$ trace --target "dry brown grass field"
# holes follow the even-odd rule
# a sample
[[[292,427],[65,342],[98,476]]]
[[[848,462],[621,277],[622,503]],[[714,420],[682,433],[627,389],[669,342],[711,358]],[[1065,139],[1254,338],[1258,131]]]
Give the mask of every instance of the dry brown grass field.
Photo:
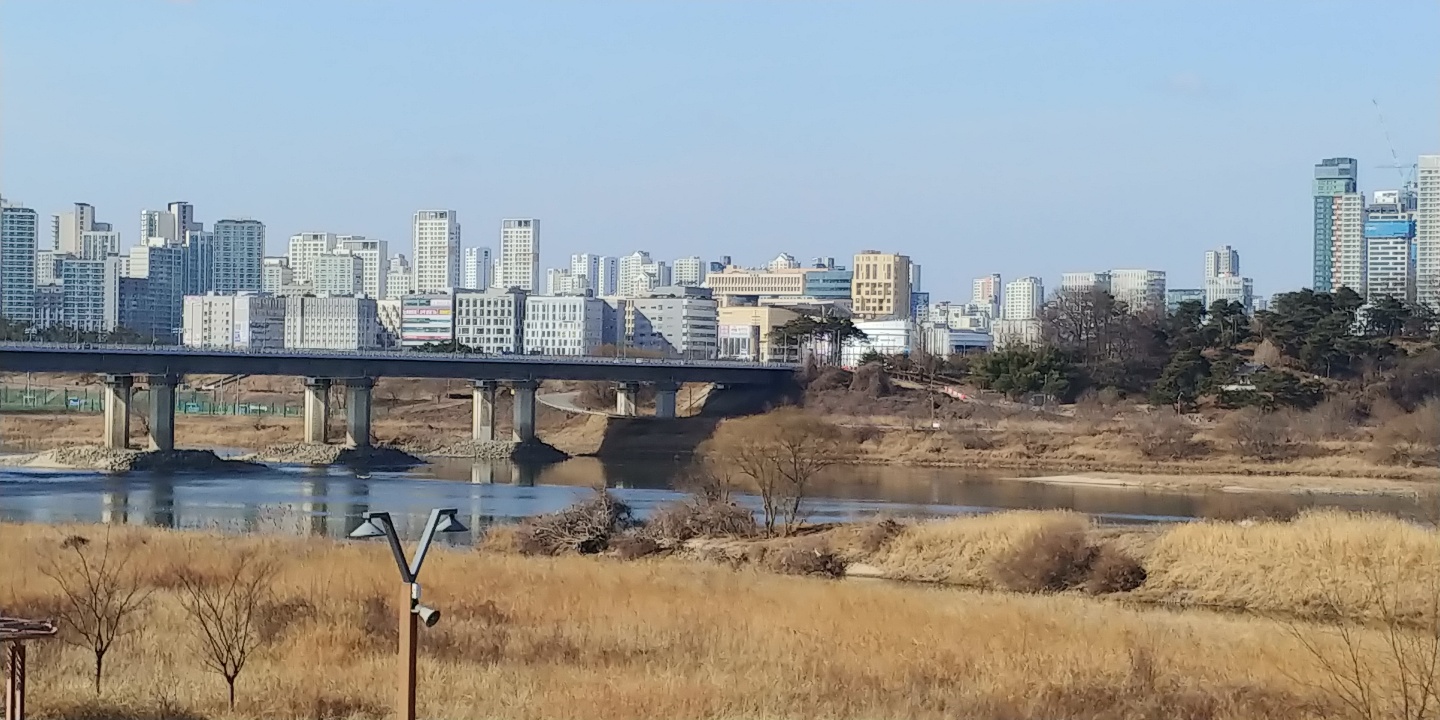
[[[1359,626],[1200,610],[1155,609],[1075,594],[1021,595],[908,584],[793,577],[675,558],[626,561],[603,557],[538,558],[456,547],[433,554],[422,576],[426,601],[445,613],[438,627],[421,630],[420,715],[435,718],[1216,718],[1433,717],[1406,713],[1391,639],[1425,639],[1415,629],[1382,623]],[[56,641],[32,645],[32,710],[40,718],[277,717],[315,718],[384,717],[393,693],[396,571],[383,545],[121,528],[0,525],[0,611],[46,615],[60,602],[55,583],[37,571],[66,556],[61,540],[72,534],[131,553],[130,566],[154,591],[132,634],[121,639],[107,658],[103,692],[94,696],[89,651]],[[1440,559],[1436,534],[1387,520],[1319,513],[1294,523],[1202,524],[1159,531],[1139,546],[1161,599],[1312,615],[1315,588],[1333,588],[1346,612],[1365,617],[1376,569],[1414,568],[1384,589],[1412,609],[1426,607],[1419,590]],[[177,579],[197,569],[221,577],[246,553],[276,563],[259,629],[266,643],[238,679],[238,707],[227,709],[224,682],[201,664]],[[901,576],[951,579],[985,587],[995,558],[1034,537],[1068,531],[1105,535],[1067,514],[1015,514],[907,528],[872,554]],[[1364,709],[1347,700],[1342,683],[1322,663],[1352,653],[1368,693]],[[851,528],[850,541],[863,545],[864,528]],[[1328,569],[1322,582],[1307,574]]]

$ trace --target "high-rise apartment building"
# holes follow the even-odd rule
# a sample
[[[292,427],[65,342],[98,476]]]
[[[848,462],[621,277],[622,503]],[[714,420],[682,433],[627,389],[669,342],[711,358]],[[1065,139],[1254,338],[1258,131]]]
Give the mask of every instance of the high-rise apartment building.
[[[211,290],[221,293],[257,292],[262,289],[265,242],[265,227],[262,222],[252,219],[222,219],[215,221],[211,233],[212,238],[211,265],[213,269]]]
[[[463,285],[466,289],[482,291],[490,288],[493,283],[491,273],[493,261],[490,248],[484,247],[472,247],[464,250],[463,269]]]
[[[261,292],[276,296],[281,295],[286,287],[294,284],[293,273],[290,268],[288,257],[282,256],[264,257],[262,268],[262,283]]]
[[[98,230],[103,231],[111,231],[109,223],[96,223],[94,207],[86,203],[75,203],[72,210],[52,216],[52,249],[59,253],[80,257],[84,257],[81,238],[84,233]]]
[[[0,316],[14,322],[32,322],[35,316],[36,274],[36,258],[39,228],[39,215],[32,209],[7,203],[0,197]]]
[[[397,254],[390,260],[386,283],[386,299],[397,299],[415,293],[415,276],[410,263],[403,254]]]
[[[315,294],[322,296],[364,296],[365,274],[365,263],[361,257],[343,249],[338,249],[314,259],[312,266],[312,280],[311,285]]]
[[[1131,313],[1138,313],[1148,311],[1164,311],[1166,299],[1166,273],[1162,271],[1139,269],[1115,269],[1110,271],[1110,291],[1116,300],[1125,303]]]
[[[415,213],[413,218],[412,233],[414,261],[414,292],[424,293],[437,292],[448,292],[461,285],[461,227],[455,210],[422,210]]]
[[[1412,252],[1416,234],[1415,214],[1417,199],[1413,186],[1400,190],[1388,190],[1376,191],[1372,201],[1366,209],[1366,220],[1364,229],[1365,249],[1366,284],[1362,294],[1368,301],[1387,296],[1403,300],[1414,301],[1416,291],[1416,275],[1415,258]]]
[[[288,262],[295,284],[310,284],[313,280],[313,266],[317,257],[333,252],[336,245],[336,237],[334,233],[316,232],[306,232],[291,236],[287,250]]]
[[[147,327],[136,327],[132,329],[158,341],[167,342],[177,339],[182,327],[182,313],[186,284],[186,248],[168,245],[162,241],[153,239],[152,244],[135,246],[130,249],[128,269],[130,277],[146,279]]]
[[[680,286],[699,287],[703,285],[707,271],[707,264],[698,256],[675,259],[671,269],[672,281],[674,285]]]
[[[114,329],[106,324],[105,315],[105,275],[106,259],[84,259],[64,254],[58,261],[57,274],[62,290],[61,323],[68,327],[87,332],[103,332]]]
[[[581,296],[586,295],[589,289],[587,277],[580,275],[576,275],[566,268],[552,268],[547,270],[545,286],[545,295],[552,296]]]
[[[766,269],[775,272],[793,269],[797,269],[801,267],[801,263],[792,255],[782,252],[774,259],[766,264]]]
[[[654,267],[654,262],[647,251],[637,251],[618,259],[618,278],[616,294],[627,297],[635,297],[647,292],[653,287],[654,278],[646,279],[645,270],[647,266]]]
[[[911,313],[911,260],[905,255],[867,250],[854,256],[852,287],[851,295],[853,312],[856,317],[865,320],[900,319],[908,318]]]
[[[362,262],[363,280],[359,293],[367,297],[378,299],[385,297],[388,266],[388,242],[356,235],[343,235],[337,237],[336,248],[359,258]]]
[[[602,259],[599,255],[584,253],[584,254],[571,254],[569,272],[573,276],[586,278],[587,286],[592,289],[595,296],[607,295],[607,289],[598,282],[600,273],[600,264]]]
[[[992,319],[998,319],[1000,315],[1003,288],[1001,274],[991,274],[986,276],[975,278],[972,282],[972,293],[971,304],[979,306],[983,309],[988,309]]]
[[[1240,262],[1239,253],[1227,244],[1215,250],[1207,251],[1205,255],[1205,278],[1228,276],[1240,276]]]
[[[1044,301],[1044,287],[1041,278],[1031,276],[1020,278],[1007,283],[1004,288],[1004,304],[1002,316],[1005,320],[1036,320]]]
[[[111,255],[119,254],[121,245],[120,232],[109,230],[92,230],[81,232],[79,242],[79,252],[75,255],[81,259],[94,260],[102,260]],[[108,227],[109,224],[96,223],[95,225]]]
[[[152,238],[161,240],[165,244],[179,244],[183,239],[183,231],[177,229],[177,219],[171,212],[159,210],[143,210],[141,216],[139,244],[147,244]]]
[[[1419,158],[1415,223],[1416,283],[1416,300],[1440,311],[1440,155],[1426,155]]]
[[[540,289],[540,241],[538,233],[538,220],[529,218],[502,219],[499,253],[500,277],[496,287],[507,290],[516,287],[528,293],[538,293]]]
[[[1363,258],[1362,214],[1364,197],[1358,192],[1358,162],[1352,158],[1329,158],[1314,166],[1313,197],[1314,220],[1312,285],[1317,292],[1330,292],[1335,289],[1337,280],[1342,277],[1363,286],[1363,270],[1357,266]]]
[[[175,219],[177,238],[176,242],[182,242],[187,232],[203,230],[203,224],[195,220],[193,207],[190,203],[183,201],[177,201],[167,204],[167,210]]]
[[[912,294],[922,292],[922,279],[921,264],[912,262],[910,266],[910,282]]]

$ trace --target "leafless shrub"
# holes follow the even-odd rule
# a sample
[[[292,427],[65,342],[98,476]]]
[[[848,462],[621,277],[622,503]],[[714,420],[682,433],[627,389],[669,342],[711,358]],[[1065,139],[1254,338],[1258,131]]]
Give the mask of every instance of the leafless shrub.
[[[826,545],[816,544],[801,544],[786,547],[767,555],[765,559],[768,566],[776,572],[793,575],[813,575],[831,578],[842,578],[846,571],[846,563],[842,558]]]
[[[1094,549],[1084,584],[1085,590],[1093,595],[1132,591],[1140,587],[1147,577],[1146,571],[1138,560],[1110,544],[1103,544]]]
[[[1440,401],[1430,400],[1412,413],[1396,417],[1382,425],[1375,433],[1371,455],[1374,460],[1388,464],[1410,466],[1428,466],[1440,463]]]
[[[853,393],[860,393],[872,398],[886,397],[893,392],[888,375],[880,362],[872,362],[857,368],[853,374],[849,389]]]
[[[1045,430],[1022,426],[1013,429],[1006,433],[1008,440],[1022,448],[1026,456],[1033,457],[1039,457],[1064,448],[1069,444],[1070,439]]]
[[[996,559],[991,569],[992,575],[1001,587],[1014,592],[1037,593],[1059,592],[1085,581],[1093,556],[1093,550],[1089,545],[1083,528],[1056,525],[1041,529],[1007,553]]]
[[[234,710],[236,681],[250,658],[263,644],[260,619],[264,608],[271,603],[271,586],[277,565],[249,550],[236,553],[225,567],[208,568],[209,572],[191,570],[180,575],[181,603],[193,625],[199,647],[199,655],[206,667],[222,676],[227,684],[229,707]]]
[[[848,431],[851,441],[857,444],[862,444],[880,439],[884,436],[884,432],[880,428],[869,425],[862,425],[855,427],[849,428]]]
[[[1334,395],[1301,416],[1296,424],[1298,430],[1311,440],[1343,440],[1352,436],[1361,419],[1360,405],[1353,397],[1346,395]]]
[[[614,552],[616,557],[622,560],[633,560],[657,554],[661,551],[661,546],[657,541],[647,536],[635,534],[626,534],[611,541],[610,545]]]
[[[830,390],[844,389],[850,387],[852,380],[852,374],[840,368],[828,367],[817,373],[807,386],[808,391],[822,392]]]
[[[1216,434],[1227,443],[1232,452],[1243,457],[1265,461],[1283,460],[1293,457],[1299,449],[1292,430],[1293,417],[1285,411],[1266,413],[1257,408],[1249,407],[1232,412],[1219,424]]]
[[[867,524],[863,529],[859,538],[859,547],[866,553],[875,553],[885,548],[905,531],[905,525],[891,518],[882,518],[874,522]]]
[[[151,590],[131,565],[132,547],[115,542],[106,530],[102,543],[94,543],[82,536],[70,535],[59,544],[60,552],[46,560],[39,571],[58,585],[62,599],[56,608],[62,640],[91,651],[94,661],[94,690],[97,696],[101,693],[104,661],[115,641],[137,630],[137,617],[147,605]]]
[[[645,525],[645,534],[660,544],[672,547],[697,537],[753,537],[759,534],[759,527],[751,510],[729,503],[702,500],[670,504],[657,511]]]
[[[558,555],[568,553],[592,554],[602,552],[607,549],[611,540],[635,525],[631,509],[606,491],[598,490],[592,498],[557,512],[528,519],[521,523],[516,531],[516,543],[521,553],[529,555]]]
[[[260,641],[265,644],[269,644],[281,638],[290,627],[316,617],[316,608],[311,602],[303,598],[291,598],[283,601],[267,603],[258,608],[257,623]]]
[[[718,503],[728,503],[740,484],[739,472],[734,466],[718,458],[703,453],[682,470],[676,484],[677,488],[695,495],[699,500]]]
[[[1142,455],[1149,459],[1173,461],[1201,457],[1208,453],[1205,444],[1195,439],[1196,428],[1185,418],[1171,411],[1166,410],[1153,413],[1138,424],[1133,431],[1133,442]]]

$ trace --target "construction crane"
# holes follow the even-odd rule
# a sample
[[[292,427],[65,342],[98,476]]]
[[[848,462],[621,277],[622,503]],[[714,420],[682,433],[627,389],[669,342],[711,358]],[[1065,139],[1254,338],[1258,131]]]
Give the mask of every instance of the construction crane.
[[[1396,169],[1400,174],[1403,188],[1409,190],[1414,184],[1419,165],[1415,163],[1406,164],[1401,162],[1395,149],[1382,111],[1377,99],[1372,98],[1372,103],[1376,110],[1382,132],[1387,143],[1388,148],[1392,156],[1393,164],[1377,166],[1377,168],[1389,168]],[[1403,172],[1408,169],[1409,173]]]

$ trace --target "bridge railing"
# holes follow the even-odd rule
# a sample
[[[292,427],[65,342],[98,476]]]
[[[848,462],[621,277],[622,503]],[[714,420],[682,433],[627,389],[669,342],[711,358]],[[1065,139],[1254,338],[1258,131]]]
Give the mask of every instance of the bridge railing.
[[[603,357],[592,356],[465,353],[434,353],[400,350],[341,350],[296,348],[292,349],[241,349],[218,347],[201,347],[146,345],[113,345],[93,343],[55,343],[0,341],[0,350],[35,351],[54,351],[106,353],[214,356],[230,356],[239,357],[261,355],[323,359],[342,359],[365,358],[429,362],[462,360],[476,362],[493,362],[539,364],[650,365],[664,367],[670,366],[784,370],[799,367],[790,363],[687,359]]]

